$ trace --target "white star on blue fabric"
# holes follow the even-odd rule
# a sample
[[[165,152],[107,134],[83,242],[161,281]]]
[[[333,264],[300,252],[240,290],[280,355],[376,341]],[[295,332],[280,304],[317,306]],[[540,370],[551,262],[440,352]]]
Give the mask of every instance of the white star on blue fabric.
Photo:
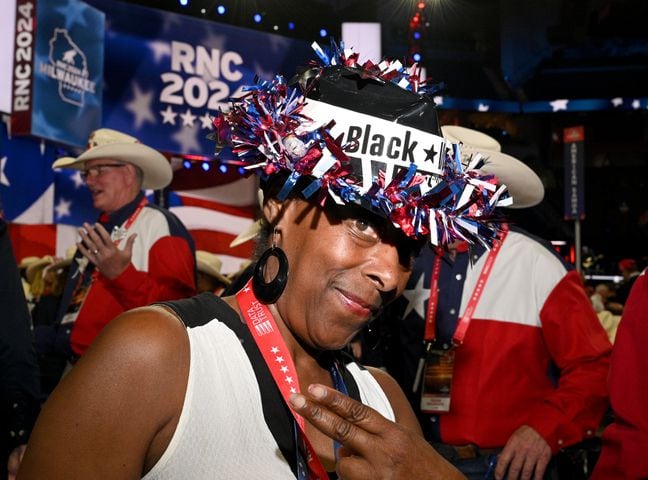
[[[569,100],[565,99],[559,99],[551,102],[550,103],[553,112],[556,112],[562,110],[567,111],[568,107]]]
[[[182,127],[175,133],[171,137],[180,147],[180,151],[184,153],[204,153],[201,149],[200,143],[198,142],[197,135],[200,129],[193,127],[194,128]]]
[[[77,170],[72,174],[70,178],[73,182],[75,187],[75,189],[77,189],[84,185],[85,183],[81,175],[81,172]]]
[[[56,10],[58,12],[64,17],[65,21],[65,27],[68,31],[76,24],[77,24],[83,27],[87,25],[87,23],[84,17],[85,9],[80,7],[79,3],[75,0],[68,0],[68,2],[64,5],[59,6]]]
[[[207,113],[205,113],[205,114],[199,117],[199,118],[201,122],[201,128],[204,129],[212,130],[213,128],[212,121],[212,117]]]
[[[156,41],[147,42],[147,46],[149,47],[153,54],[155,63],[160,63],[160,61],[166,57],[171,57],[171,44],[167,41],[160,41],[156,40]]]
[[[187,109],[185,113],[179,115],[182,119],[183,126],[189,127],[193,126],[196,119],[196,117],[192,112],[190,109]]]
[[[429,301],[430,288],[424,288],[424,282],[425,274],[422,272],[414,288],[405,290],[402,295],[408,300],[408,304],[403,315],[403,319],[407,318],[408,314],[413,310],[422,318],[425,319],[426,315],[426,301]]]
[[[156,119],[152,111],[151,106],[153,99],[154,91],[146,92],[143,91],[135,81],[132,86],[133,98],[129,103],[127,103],[125,108],[134,115],[134,119],[135,129],[138,131],[145,122],[149,122],[152,124],[157,124]]]
[[[10,183],[4,171],[7,160],[7,156],[1,158],[0,161],[0,183],[1,185],[10,186]]]
[[[163,124],[167,124],[168,123],[175,126],[176,122],[175,118],[178,115],[169,104],[166,109],[161,111],[160,112],[163,118]]]
[[[66,216],[71,216],[70,209],[72,202],[64,199],[65,198],[60,198],[59,202],[55,208],[57,219],[60,219]]]

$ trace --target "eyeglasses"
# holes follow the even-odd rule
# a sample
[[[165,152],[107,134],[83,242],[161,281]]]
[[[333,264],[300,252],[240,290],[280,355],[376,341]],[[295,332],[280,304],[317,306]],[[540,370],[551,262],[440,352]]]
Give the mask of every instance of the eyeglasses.
[[[104,174],[108,168],[113,168],[125,167],[127,164],[101,164],[99,165],[95,165],[86,169],[80,173],[81,176],[84,181],[89,177],[95,178],[100,176]]]

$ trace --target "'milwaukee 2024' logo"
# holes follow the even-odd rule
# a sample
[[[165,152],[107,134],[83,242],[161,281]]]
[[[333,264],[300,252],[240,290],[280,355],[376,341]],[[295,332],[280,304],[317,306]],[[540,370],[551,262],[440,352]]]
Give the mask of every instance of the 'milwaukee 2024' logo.
[[[64,101],[82,107],[84,103],[84,97],[86,93],[94,94],[96,90],[96,83],[90,79],[87,64],[87,59],[83,51],[72,41],[66,29],[56,28],[49,42],[49,62],[41,62],[38,66],[39,71],[48,77],[58,82],[59,97]]]

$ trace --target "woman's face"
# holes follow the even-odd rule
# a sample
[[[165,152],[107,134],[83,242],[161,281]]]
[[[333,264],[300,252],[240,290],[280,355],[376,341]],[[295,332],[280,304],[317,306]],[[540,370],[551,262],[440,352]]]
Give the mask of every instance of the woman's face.
[[[282,203],[282,213],[274,222],[279,232],[275,241],[286,253],[289,263],[288,285],[276,304],[278,313],[294,334],[307,344],[321,350],[341,348],[374,317],[381,308],[402,293],[410,274],[415,250],[414,243],[384,221],[360,208],[350,207],[327,207],[326,211],[305,201],[293,199]]]

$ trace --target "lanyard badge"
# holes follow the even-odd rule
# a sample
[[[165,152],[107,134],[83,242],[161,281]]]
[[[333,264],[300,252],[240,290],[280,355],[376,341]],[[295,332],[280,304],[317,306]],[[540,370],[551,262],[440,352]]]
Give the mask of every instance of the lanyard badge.
[[[450,409],[452,379],[455,360],[455,347],[447,349],[436,349],[430,348],[426,355],[423,375],[421,401],[420,407],[422,412],[427,413],[447,413]]]
[[[439,284],[442,254],[438,251],[433,265],[430,286],[430,291],[425,328],[424,341],[426,348],[424,356],[420,360],[413,388],[414,393],[421,384],[421,401],[420,406],[422,412],[437,414],[450,412],[451,390],[455,361],[456,348],[463,343],[467,331],[487,281],[491,273],[495,260],[508,233],[508,226],[504,225],[499,240],[494,243],[483,266],[464,313],[459,320],[452,339],[452,344],[446,348],[437,348],[434,341],[436,337],[436,315],[438,306]]]

